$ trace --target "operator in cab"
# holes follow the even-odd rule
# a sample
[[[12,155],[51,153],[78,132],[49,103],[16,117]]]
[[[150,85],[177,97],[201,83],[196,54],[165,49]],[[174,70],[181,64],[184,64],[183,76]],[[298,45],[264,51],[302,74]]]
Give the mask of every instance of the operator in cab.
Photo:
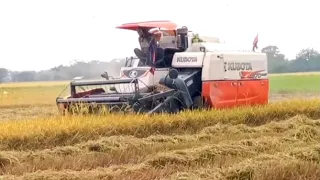
[[[153,28],[148,31],[151,34],[152,38],[149,44],[148,55],[148,56],[151,61],[152,62],[148,62],[154,65],[155,67],[158,62],[156,62],[156,59],[158,59],[158,57],[156,57],[159,52],[158,51],[159,44],[163,36],[163,32],[158,29],[160,28]]]
[[[137,31],[139,35],[139,36],[138,40],[140,45],[140,49],[135,47],[134,52],[138,58],[144,62],[146,61],[148,51],[149,47],[150,40],[151,40],[146,29],[139,28]]]
[[[140,47],[141,49],[136,48],[135,47],[134,52],[136,55],[140,60],[140,64],[144,64],[150,66],[150,65],[155,66],[156,62],[156,56],[159,45],[159,43],[161,40],[163,36],[163,32],[158,29],[160,28],[143,29],[141,28],[137,31],[139,35],[138,41],[139,39]]]

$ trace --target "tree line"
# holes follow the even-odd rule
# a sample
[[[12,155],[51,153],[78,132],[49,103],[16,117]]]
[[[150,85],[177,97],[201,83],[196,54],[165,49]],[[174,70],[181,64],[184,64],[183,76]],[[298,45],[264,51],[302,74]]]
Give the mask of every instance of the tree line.
[[[60,65],[47,70],[38,71],[12,71],[3,67],[4,68],[0,68],[0,82],[12,82],[35,81],[49,81],[70,80],[78,76],[84,76],[85,79],[89,79],[100,78],[100,76],[103,72],[107,72],[111,76],[118,77],[120,72],[120,68],[125,65],[125,59],[113,59],[112,61],[106,62],[95,60],[89,62],[79,61],[75,61],[70,65],[66,66]],[[282,54],[277,46],[270,45],[265,47],[260,50],[265,53],[266,53],[268,61],[268,73],[280,73],[297,72],[301,72],[320,71],[320,53],[314,49],[308,48],[300,50],[297,54],[295,59],[290,59],[286,58],[284,54]]]
[[[121,66],[124,66],[125,59],[115,59],[109,62],[106,62],[95,60],[89,62],[79,61],[75,61],[70,65],[66,66],[60,65],[47,70],[37,71],[39,72],[33,71],[12,71],[5,68],[0,68],[0,82],[17,82],[40,81],[52,81],[71,80],[76,77],[81,76],[85,79],[89,79],[100,78],[103,72],[108,72],[109,76],[118,77],[120,73]]]
[[[266,46],[268,47],[264,47],[261,51],[267,54],[268,62],[268,73],[280,73],[301,72],[307,72],[320,71],[320,53],[314,49],[310,48],[306,48],[299,51],[296,55],[295,59],[290,59],[286,58],[284,54],[280,53],[280,49],[276,46]]]

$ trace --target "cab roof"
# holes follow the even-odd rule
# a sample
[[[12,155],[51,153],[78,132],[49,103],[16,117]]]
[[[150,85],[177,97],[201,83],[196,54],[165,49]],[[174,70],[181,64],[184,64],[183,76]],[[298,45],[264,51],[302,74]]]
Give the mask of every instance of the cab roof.
[[[160,21],[148,21],[140,22],[130,23],[126,23],[116,27],[116,28],[121,29],[133,30],[136,31],[140,28],[163,28],[169,30],[176,30],[177,26],[178,25],[170,21],[166,20],[162,20]]]

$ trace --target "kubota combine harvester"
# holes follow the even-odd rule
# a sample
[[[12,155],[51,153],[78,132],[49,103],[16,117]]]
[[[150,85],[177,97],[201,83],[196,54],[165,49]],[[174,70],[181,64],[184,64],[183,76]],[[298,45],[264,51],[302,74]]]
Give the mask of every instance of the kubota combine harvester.
[[[144,22],[124,24],[116,28],[137,31],[140,36],[140,40],[141,48],[133,50],[137,57],[126,58],[126,65],[120,69],[120,77],[116,79],[111,79],[106,73],[101,75],[104,79],[92,81],[77,80],[70,83],[71,94],[67,97],[58,97],[56,100],[58,107],[63,110],[70,110],[70,108],[82,104],[89,105],[89,107],[106,107],[111,110],[120,110],[129,109],[135,112],[145,112],[149,113],[164,112],[178,112],[184,109],[203,108],[230,108],[235,106],[264,104],[268,103],[269,85],[267,70],[267,59],[266,54],[252,51],[243,51],[229,48],[224,44],[220,43],[217,39],[212,38],[202,39],[205,41],[195,41],[193,36],[186,27],[178,28],[176,24],[169,21],[150,21]],[[84,87],[89,87],[89,90],[79,90]],[[99,88],[91,88],[94,86],[99,86]]]

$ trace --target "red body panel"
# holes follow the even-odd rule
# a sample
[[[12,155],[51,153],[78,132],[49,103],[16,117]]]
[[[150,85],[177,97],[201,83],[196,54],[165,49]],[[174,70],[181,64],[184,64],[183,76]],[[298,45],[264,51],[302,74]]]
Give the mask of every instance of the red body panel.
[[[238,82],[237,102],[238,105],[251,105],[264,104],[268,103],[269,83],[269,81],[267,80],[243,80]]]
[[[264,80],[239,80],[217,81],[207,81],[202,83],[202,95],[207,103],[211,106],[218,109],[223,108],[229,108],[238,106],[249,105],[268,104],[269,86],[269,79]]]
[[[234,83],[234,81],[209,81],[207,82],[203,82],[202,85],[202,94],[206,102],[210,105],[216,107],[214,108],[227,107],[232,107],[236,104],[237,96],[237,87]]]

